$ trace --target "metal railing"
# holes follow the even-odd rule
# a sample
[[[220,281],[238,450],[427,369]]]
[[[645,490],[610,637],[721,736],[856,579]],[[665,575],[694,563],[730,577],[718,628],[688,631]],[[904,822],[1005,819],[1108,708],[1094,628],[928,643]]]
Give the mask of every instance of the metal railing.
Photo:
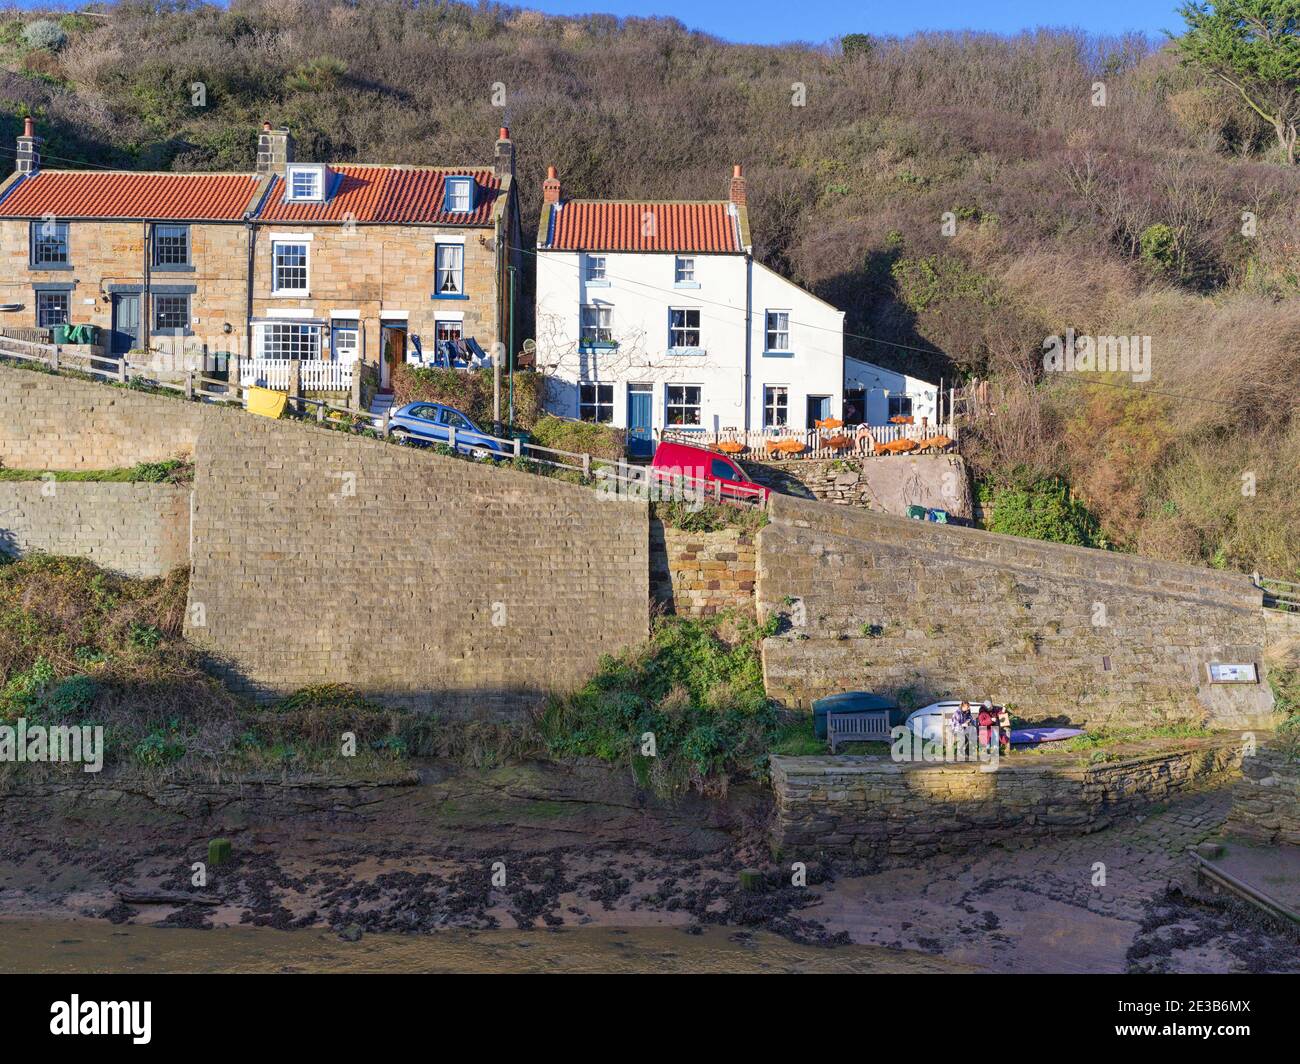
[[[1300,612],[1300,583],[1265,577],[1256,572],[1251,575],[1254,583],[1263,593],[1265,607],[1285,612]]]

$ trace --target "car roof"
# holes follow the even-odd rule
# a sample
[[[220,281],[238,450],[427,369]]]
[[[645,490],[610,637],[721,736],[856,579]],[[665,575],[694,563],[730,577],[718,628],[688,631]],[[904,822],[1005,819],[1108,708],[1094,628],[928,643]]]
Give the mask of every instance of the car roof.
[[[685,452],[709,458],[723,458],[727,457],[709,448],[670,441],[664,441],[658,445],[655,455],[656,459],[661,452],[670,454],[676,452]]]

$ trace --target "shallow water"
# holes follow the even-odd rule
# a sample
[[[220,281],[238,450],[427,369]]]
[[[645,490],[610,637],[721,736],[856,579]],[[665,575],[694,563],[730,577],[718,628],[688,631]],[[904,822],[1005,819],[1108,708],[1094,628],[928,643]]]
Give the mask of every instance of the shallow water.
[[[255,928],[223,928],[210,931],[74,921],[0,921],[0,973],[290,973],[294,972],[509,973],[724,973],[893,973],[969,971],[963,966],[921,953],[860,946],[825,948],[796,944],[769,933],[752,933],[709,926],[697,935],[675,928],[577,928],[554,931],[448,931],[427,935],[373,934],[352,944],[322,930],[283,931]]]

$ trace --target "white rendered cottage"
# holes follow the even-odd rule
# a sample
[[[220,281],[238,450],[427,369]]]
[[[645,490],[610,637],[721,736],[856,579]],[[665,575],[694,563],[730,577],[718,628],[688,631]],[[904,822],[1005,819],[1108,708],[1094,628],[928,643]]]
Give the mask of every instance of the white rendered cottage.
[[[546,180],[538,240],[536,296],[537,369],[548,376],[546,404],[551,413],[627,427],[632,454],[652,451],[655,435],[666,428],[689,430],[759,429],[773,426],[812,427],[813,420],[844,414],[843,313],[752,259],[744,178],[736,166],[726,200],[697,202],[565,200],[553,167]]]

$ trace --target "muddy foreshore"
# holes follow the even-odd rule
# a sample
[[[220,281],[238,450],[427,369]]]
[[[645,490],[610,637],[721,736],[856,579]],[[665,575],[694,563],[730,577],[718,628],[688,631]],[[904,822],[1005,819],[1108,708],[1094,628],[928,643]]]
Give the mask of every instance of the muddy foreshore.
[[[789,867],[773,865],[766,847],[772,798],[762,787],[738,788],[721,800],[690,795],[666,802],[637,788],[631,776],[600,765],[533,762],[478,772],[429,761],[385,783],[169,780],[109,775],[91,781],[57,774],[6,777],[0,784],[0,919],[12,922],[107,921],[120,926],[270,929],[355,941],[363,936],[588,929],[704,936],[720,933],[775,936],[804,948],[866,945],[922,954],[953,965],[1018,971],[1282,971],[1300,968],[1294,941],[1224,904],[1209,904],[1186,894],[1185,845],[1214,831],[1226,813],[1225,796],[1208,795],[1128,831],[1108,830],[1085,838],[897,868],[806,859],[807,886],[791,885]],[[120,892],[189,891],[216,899],[216,905],[126,905]],[[215,836],[232,840],[233,856],[195,885],[195,869]],[[741,891],[738,872],[751,867],[764,870],[763,890]],[[1109,885],[1100,891],[1090,884],[1090,867],[1108,861]]]

